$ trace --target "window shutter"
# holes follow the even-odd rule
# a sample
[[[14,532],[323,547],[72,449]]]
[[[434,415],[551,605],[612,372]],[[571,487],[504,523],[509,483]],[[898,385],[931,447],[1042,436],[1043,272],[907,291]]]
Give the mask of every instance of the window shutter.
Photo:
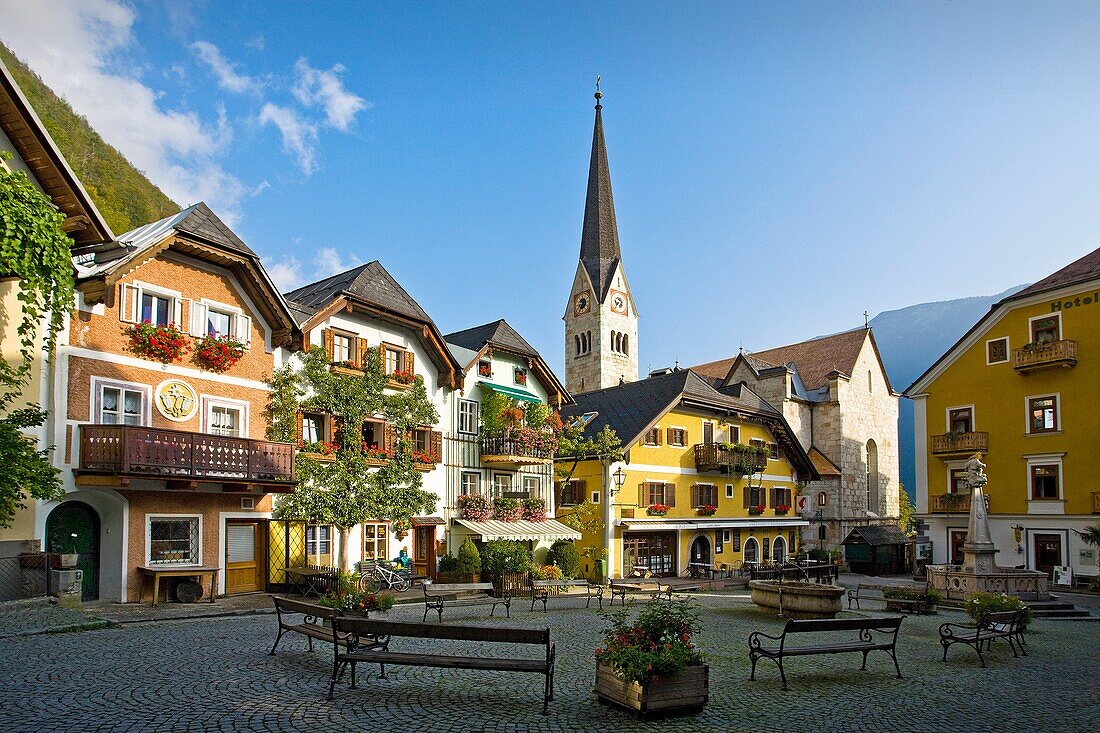
[[[415,374],[415,359],[413,351],[406,351],[404,354],[404,371],[405,371],[411,374]]]
[[[743,487],[744,508],[748,509],[751,505],[751,496],[750,487],[747,486]]]
[[[378,347],[379,359],[379,368],[382,373],[386,373],[386,348],[384,344],[380,343]]]
[[[638,506],[644,508],[649,506],[648,485],[645,481],[639,484],[639,495]]]
[[[430,440],[431,455],[438,460],[442,460],[442,433],[432,430]]]
[[[252,321],[251,317],[243,315],[235,315],[233,318],[236,335],[237,340],[247,345],[251,343],[252,333]]]
[[[568,482],[564,481],[554,483],[553,506],[554,510],[563,505],[563,494]]]
[[[692,507],[698,507],[702,505],[701,496],[701,486],[698,484],[692,484]]]
[[[192,336],[198,337],[202,337],[206,335],[208,307],[204,304],[189,300],[190,322],[190,332]]]
[[[368,347],[369,348],[368,340],[364,338],[356,338],[356,352],[354,358],[361,368],[366,367]]]
[[[396,427],[389,423],[386,423],[384,427],[384,450],[389,451],[395,451],[397,443],[397,432]]]
[[[664,483],[664,503],[671,507],[676,507],[676,488],[675,484],[669,483]]]
[[[184,326],[183,316],[182,299],[178,298],[172,298],[173,314],[172,321],[176,327],[182,330]]]
[[[666,442],[671,445],[676,442],[674,439],[674,428],[666,428]]]
[[[338,434],[342,432],[343,426],[343,420],[331,415],[326,415],[325,420],[327,426],[328,442],[336,442]]]
[[[656,440],[655,441],[655,445],[659,446],[662,445],[662,441],[661,432],[659,428],[654,430]]]
[[[587,499],[587,485],[586,480],[577,480],[575,483],[576,498],[575,499],[576,503],[581,503]]]
[[[303,438],[303,413],[300,411],[296,413],[296,419],[294,441],[296,445],[300,445]]]
[[[138,322],[139,289],[135,286],[123,283],[119,283],[119,317],[122,322],[133,323]]]
[[[334,335],[331,329],[322,329],[322,342],[323,348],[327,356],[330,361],[334,359]]]

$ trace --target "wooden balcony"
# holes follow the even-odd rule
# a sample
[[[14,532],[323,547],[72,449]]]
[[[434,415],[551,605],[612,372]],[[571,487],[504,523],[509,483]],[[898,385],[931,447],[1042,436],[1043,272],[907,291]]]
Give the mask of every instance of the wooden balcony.
[[[961,494],[947,493],[945,494],[933,495],[929,497],[930,501],[929,507],[930,513],[969,513],[971,502],[971,494]]]
[[[1092,502],[1091,503],[1091,512],[1094,514],[1100,514],[1100,492],[1092,492],[1091,495]]]
[[[767,464],[767,456],[763,454],[737,446],[728,447],[718,443],[704,443],[694,445],[694,456],[696,469],[701,472],[718,472],[723,474],[738,473],[746,473],[746,468],[751,467],[753,471],[763,471]]]
[[[531,447],[526,441],[520,442],[508,437],[482,437],[480,441],[481,462],[489,464],[527,465],[553,463],[553,451],[545,450]]]
[[[1064,339],[1063,340],[1032,346],[1027,346],[1013,350],[1013,367],[1015,371],[1023,373],[1050,367],[1064,367],[1069,368],[1075,366],[1077,362],[1077,341]]]
[[[972,454],[979,451],[984,453],[988,451],[988,432],[966,432],[964,433],[950,433],[932,436],[931,443],[931,451],[934,456],[955,456]]]
[[[291,444],[137,426],[87,424],[80,426],[80,464],[75,470],[79,483],[95,483],[94,475],[116,478],[124,486],[131,478],[159,479],[169,482],[172,488],[193,488],[192,484],[199,481],[222,483],[225,491],[245,491],[250,483],[261,486],[267,491],[292,491],[295,485],[294,474],[295,447]]]

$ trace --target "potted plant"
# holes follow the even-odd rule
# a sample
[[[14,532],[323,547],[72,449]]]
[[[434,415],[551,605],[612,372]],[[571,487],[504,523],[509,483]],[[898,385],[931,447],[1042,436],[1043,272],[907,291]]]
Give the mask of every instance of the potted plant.
[[[528,521],[541,522],[547,520],[545,500],[537,497],[530,497],[522,500],[522,506],[523,518]]]
[[[330,371],[334,373],[349,376],[362,376],[363,372],[359,363],[353,360],[342,360],[344,361],[334,362],[330,365]]]
[[[487,521],[492,515],[492,509],[488,498],[479,494],[464,494],[457,497],[456,502],[456,507],[462,518],[474,521]]]
[[[712,516],[716,514],[717,510],[717,506],[708,504],[697,508],[697,513],[701,516]]]
[[[303,440],[299,442],[299,449],[301,456],[315,460],[327,462],[335,461],[338,445],[334,442],[319,441],[309,442]]]
[[[497,497],[493,503],[493,518],[503,521],[514,521],[518,520],[522,517],[523,511],[518,499],[509,497]]]
[[[757,505],[748,507],[748,514],[755,516],[762,515],[765,510],[765,506],[761,504]]]
[[[180,330],[172,323],[165,325],[154,325],[147,320],[131,327],[128,331],[131,350],[138,354],[152,358],[165,363],[170,363],[179,361],[188,349],[189,336]]]
[[[369,444],[362,442],[362,449],[366,455],[367,461],[373,465],[383,465],[393,458],[393,452],[381,448],[376,444]]]
[[[775,515],[780,516],[786,515],[790,510],[790,506],[785,504],[781,504],[775,507]]]
[[[196,346],[194,358],[199,365],[208,370],[218,372],[224,372],[233,366],[243,357],[245,350],[245,344],[230,336],[208,336],[201,337]]]
[[[407,386],[412,384],[415,378],[415,376],[413,372],[405,370],[396,370],[388,376],[390,383],[402,386]]]
[[[413,526],[409,520],[397,520],[393,525],[395,536],[398,540],[404,540]]]
[[[654,503],[647,507],[647,514],[651,516],[667,516],[670,506],[658,503]]]
[[[689,600],[665,601],[654,599],[643,607],[636,621],[630,622],[625,608],[607,613],[612,625],[605,633],[603,646],[595,651],[596,675],[595,691],[600,700],[634,711],[638,715],[696,712],[707,704],[709,671],[692,642],[693,635],[698,632],[698,614]]]
[[[984,613],[990,612],[1013,611],[1024,610],[1025,614],[1022,626],[1025,630],[1032,620],[1032,612],[1020,598],[1001,593],[979,591],[968,595],[963,605],[964,611],[975,621],[979,620]]]
[[[479,550],[470,537],[466,537],[460,547],[456,561],[455,572],[457,576],[454,582],[461,582],[474,583],[479,582],[482,565]]]

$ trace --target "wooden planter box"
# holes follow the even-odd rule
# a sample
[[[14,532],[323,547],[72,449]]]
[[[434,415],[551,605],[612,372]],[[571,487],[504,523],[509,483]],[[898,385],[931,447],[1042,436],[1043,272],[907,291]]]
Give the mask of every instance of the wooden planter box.
[[[303,451],[299,451],[299,456],[321,462],[334,462],[337,457],[332,454],[326,454]]]
[[[625,682],[612,668],[597,661],[595,691],[601,703],[615,705],[634,712],[636,716],[686,714],[702,711],[708,700],[709,667],[704,664],[689,667],[680,674],[672,678],[660,679],[644,686],[635,681]]]
[[[445,572],[437,572],[437,582],[441,584],[449,584],[476,583],[480,582],[480,574],[475,573]]]

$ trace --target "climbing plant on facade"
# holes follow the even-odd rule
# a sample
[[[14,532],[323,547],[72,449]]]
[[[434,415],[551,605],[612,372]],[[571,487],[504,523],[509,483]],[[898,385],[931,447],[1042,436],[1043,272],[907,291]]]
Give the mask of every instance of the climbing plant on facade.
[[[6,413],[0,420],[0,498],[0,527],[9,527],[16,511],[25,507],[28,499],[58,500],[64,495],[59,472],[50,465],[49,455],[52,447],[39,450],[25,431],[38,427],[46,420],[47,413],[33,405],[13,409],[27,383],[38,349],[39,339],[47,359],[53,352],[57,336],[74,304],[74,287],[70,243],[62,228],[64,216],[33,184],[24,172],[10,172],[0,167],[0,276],[11,278],[20,310],[18,314],[3,312],[4,319],[17,324],[18,360],[0,359],[0,412]]]
[[[335,460],[320,460],[300,454],[295,465],[300,484],[296,491],[282,498],[275,512],[278,518],[332,524],[339,530],[339,566],[348,568],[347,545],[350,528],[369,520],[390,520],[397,529],[408,529],[412,516],[434,512],[438,497],[422,489],[422,473],[416,469],[411,431],[418,426],[437,423],[439,417],[426,392],[422,377],[417,376],[408,390],[389,395],[384,389],[388,379],[381,370],[381,359],[375,350],[368,350],[361,374],[330,371],[328,356],[322,347],[314,347],[295,362],[276,370],[271,379],[268,411],[270,422],[269,437],[274,440],[293,441],[300,410],[322,412],[337,422]],[[383,417],[394,435],[393,455],[379,468],[362,439],[363,422]]]

